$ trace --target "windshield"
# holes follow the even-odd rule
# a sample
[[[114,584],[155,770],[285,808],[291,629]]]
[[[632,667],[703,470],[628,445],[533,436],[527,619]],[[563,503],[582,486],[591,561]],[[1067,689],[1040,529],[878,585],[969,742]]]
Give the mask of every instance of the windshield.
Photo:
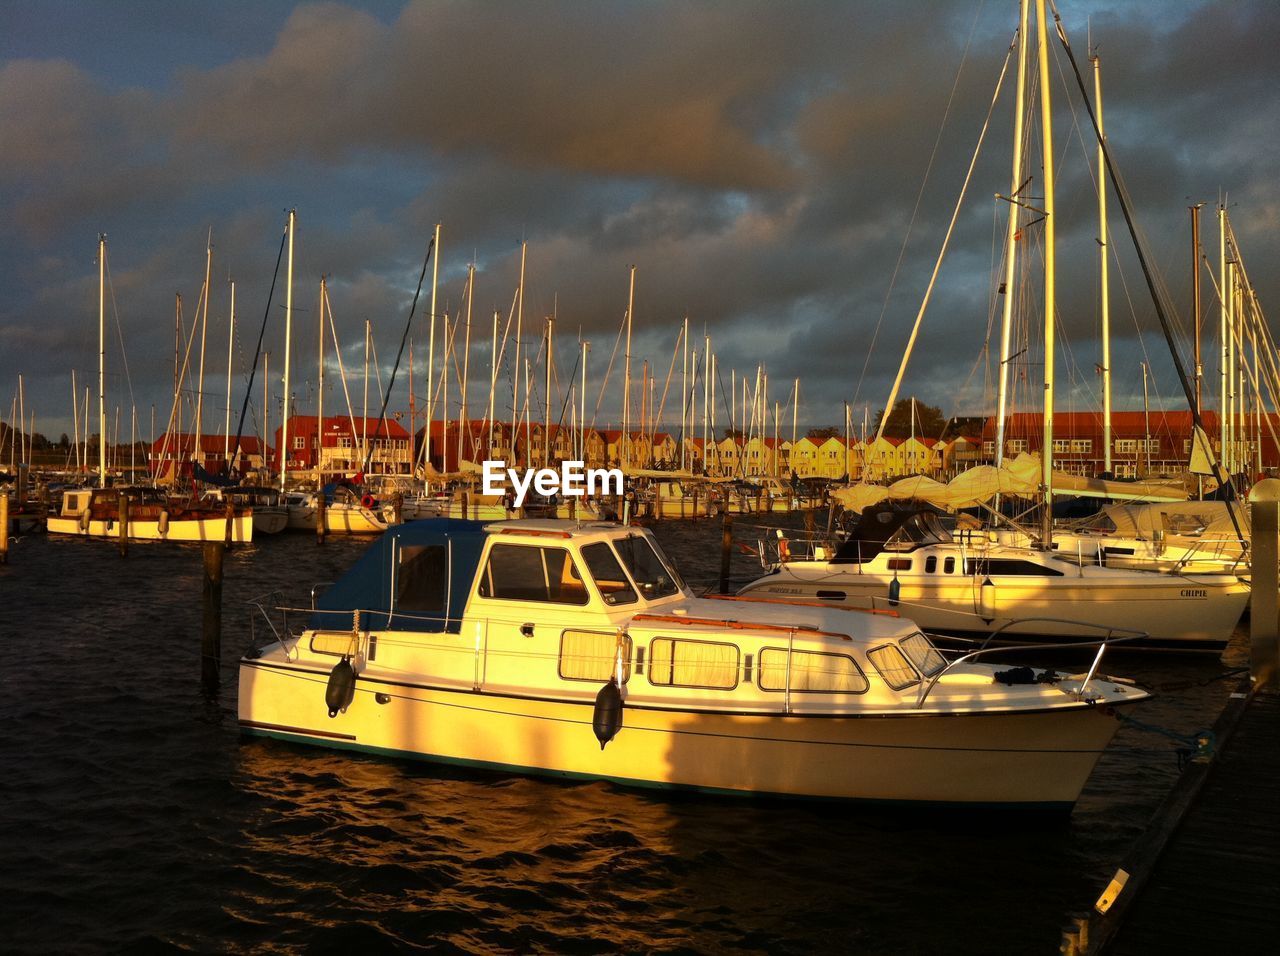
[[[613,540],[613,544],[624,565],[644,597],[650,600],[675,595],[682,590],[683,584],[674,568],[670,567],[659,555],[645,536],[633,533],[625,538]]]
[[[609,605],[615,605],[635,602],[637,597],[613,552],[605,542],[598,542],[583,548],[581,553],[590,573],[605,603]]]

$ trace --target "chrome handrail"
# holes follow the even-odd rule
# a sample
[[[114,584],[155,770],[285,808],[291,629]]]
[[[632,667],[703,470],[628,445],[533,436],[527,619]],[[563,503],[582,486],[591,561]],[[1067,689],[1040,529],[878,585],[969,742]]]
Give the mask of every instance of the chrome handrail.
[[[990,654],[1028,651],[1059,650],[1076,650],[1098,646],[1098,651],[1090,668],[1076,695],[1078,699],[1082,699],[1086,688],[1093,678],[1107,648],[1113,645],[1133,642],[1149,637],[1149,632],[1117,627],[1105,628],[1107,635],[1097,640],[1062,642],[1041,642],[1018,645],[989,646],[991,639],[1012,625],[1034,622],[1068,624],[1104,630],[1103,626],[1051,618],[1026,618],[1016,621],[1010,621],[991,632],[979,648],[955,658],[934,674],[922,685],[917,698],[916,708],[920,710],[940,679],[958,665]],[[1113,636],[1121,631],[1123,636]]]

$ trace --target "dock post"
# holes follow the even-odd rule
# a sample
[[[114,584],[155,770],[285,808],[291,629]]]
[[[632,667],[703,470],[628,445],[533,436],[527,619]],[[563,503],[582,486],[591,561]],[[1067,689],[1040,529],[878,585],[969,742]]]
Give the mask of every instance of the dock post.
[[[722,530],[721,559],[718,592],[722,594],[729,594],[729,574],[733,535],[732,528],[733,519],[731,513],[726,509],[722,519]]]
[[[1276,680],[1280,670],[1280,601],[1278,597],[1278,552],[1280,548],[1280,479],[1264,479],[1256,484],[1250,492],[1251,512],[1251,545],[1250,564],[1252,575],[1250,603],[1250,674],[1256,688],[1261,688]]]
[[[7,491],[0,491],[0,566],[7,563],[9,543],[9,500]]]
[[[216,691],[220,683],[222,585],[223,581],[223,563],[226,547],[224,542],[206,542],[203,547],[203,605],[201,658],[202,684],[206,691]]]
[[[18,511],[25,510],[27,499],[28,490],[29,466],[25,463],[19,463],[16,468],[16,492],[15,504]]]
[[[118,545],[120,556],[124,559],[128,554],[129,499],[122,490],[118,495]]]
[[[316,503],[314,511],[315,517],[316,539],[317,545],[323,545],[325,542],[326,520],[325,515],[325,500],[324,493],[322,488],[318,488],[315,499]]]

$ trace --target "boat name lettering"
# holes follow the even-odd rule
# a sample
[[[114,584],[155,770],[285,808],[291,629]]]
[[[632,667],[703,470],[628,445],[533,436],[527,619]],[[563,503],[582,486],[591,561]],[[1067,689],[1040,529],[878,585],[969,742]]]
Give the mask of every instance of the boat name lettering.
[[[623,494],[623,472],[616,468],[599,469],[585,467],[584,461],[562,461],[559,469],[549,468],[527,469],[521,475],[518,469],[507,467],[507,462],[500,460],[484,460],[483,465],[483,494],[488,495],[500,495],[504,493],[504,481],[509,482],[515,493],[514,507],[522,508],[530,486],[541,496],[559,495],[574,496],[601,494]]]
[[[1208,594],[1207,589],[1189,588],[1185,588],[1180,591],[1180,595],[1183,597],[1202,598],[1207,598]]]

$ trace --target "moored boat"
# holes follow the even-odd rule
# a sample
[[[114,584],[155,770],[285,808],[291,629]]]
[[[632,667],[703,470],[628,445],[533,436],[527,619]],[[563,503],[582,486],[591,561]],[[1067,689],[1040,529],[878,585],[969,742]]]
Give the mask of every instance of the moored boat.
[[[72,489],[64,492],[58,515],[50,514],[45,523],[48,533],[114,539],[119,536],[120,499],[122,495],[129,499],[127,538],[139,540],[202,541],[246,543],[252,541],[254,527],[252,509],[231,505],[215,508],[198,502],[173,499],[154,489],[136,488]],[[228,539],[228,521],[231,533]]]
[[[482,767],[714,792],[897,802],[1070,808],[1118,725],[1112,710],[1142,701],[1148,692],[1093,673],[1065,676],[1030,668],[1007,669],[972,658],[948,661],[914,623],[898,617],[790,602],[696,598],[647,530],[613,524],[539,520],[494,523],[430,519],[392,529],[322,598],[303,630],[278,629],[279,641],[249,652],[240,662],[238,717],[244,732],[318,745]]]
[[[1222,651],[1249,601],[1249,586],[1232,574],[1178,574],[1118,568],[1069,560],[1058,552],[1000,545],[984,535],[951,536],[931,510],[877,507],[866,509],[850,534],[828,557],[810,557],[787,545],[779,562],[739,592],[747,596],[823,601],[837,606],[898,609],[925,629],[970,634],[1030,635],[1080,639],[1107,633],[1144,633],[1143,646],[1182,650]]]

